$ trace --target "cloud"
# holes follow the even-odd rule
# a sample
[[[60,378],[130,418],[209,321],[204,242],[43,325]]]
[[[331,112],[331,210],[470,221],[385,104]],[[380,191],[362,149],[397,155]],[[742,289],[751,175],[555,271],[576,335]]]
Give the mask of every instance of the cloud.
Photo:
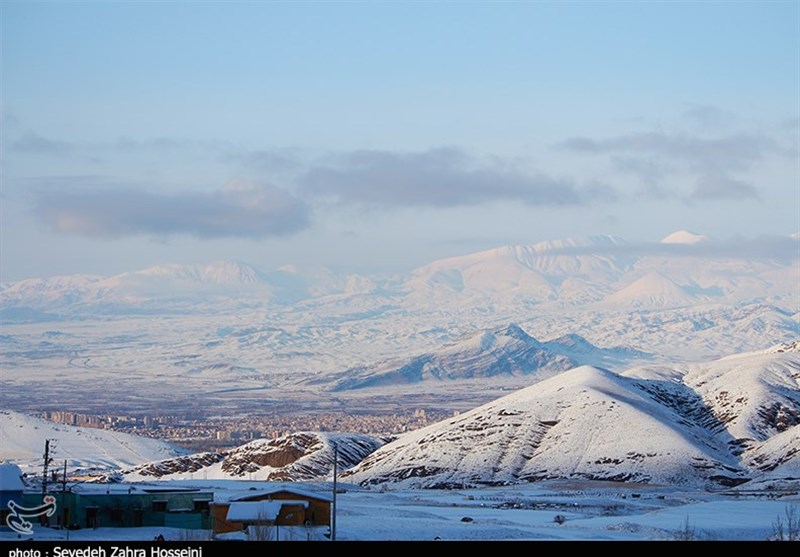
[[[599,198],[604,200],[615,197],[614,191],[607,187],[579,188],[570,181],[552,177],[542,173],[527,174],[496,158],[482,164],[458,149],[442,148],[421,152],[402,153],[386,151],[360,151],[334,156],[323,162],[315,164],[298,178],[302,190],[313,195],[332,198],[342,203],[352,203],[375,207],[434,207],[441,208],[474,205],[490,201],[517,201],[531,205],[554,206],[573,206],[582,205]]]
[[[62,233],[96,237],[114,237],[145,234],[164,236],[185,234],[201,238],[236,237],[257,238],[286,235],[299,231],[308,225],[308,210],[306,205],[286,191],[267,185],[235,181],[216,191],[207,193],[185,192],[170,194],[143,191],[128,187],[65,191],[52,191],[38,190],[35,210],[39,217],[55,231]]]
[[[11,151],[19,153],[42,155],[59,155],[67,152],[71,149],[71,145],[63,141],[53,140],[32,132],[27,132],[11,143],[9,147]]]
[[[773,138],[756,133],[732,133],[709,137],[688,133],[671,133],[657,131],[625,134],[598,139],[580,136],[567,139],[556,146],[571,153],[595,156],[606,156],[612,168],[617,172],[635,177],[642,187],[641,193],[649,198],[660,199],[679,197],[689,201],[750,200],[761,198],[756,187],[741,176],[748,177],[757,164],[769,156],[792,157],[792,151]],[[734,115],[709,106],[698,105],[690,108],[683,116],[700,124],[706,123],[705,128],[721,127],[734,119]],[[691,190],[683,189],[688,185]]]
[[[743,181],[734,179],[724,175],[718,174],[708,174],[698,178],[695,189],[691,195],[692,199],[714,200],[735,199],[758,199],[760,198],[755,187]]]
[[[796,117],[791,117],[793,118],[788,118],[783,121],[780,125],[783,129],[793,132],[800,130],[800,118]]]
[[[239,152],[233,151],[226,152],[219,157],[222,162],[232,162],[242,164],[247,167],[261,171],[272,172],[284,172],[296,170],[302,165],[292,153],[288,150],[255,150]]]
[[[725,127],[735,120],[735,114],[731,112],[710,105],[698,104],[691,104],[687,110],[683,112],[683,118],[705,129],[712,128],[720,128]]]
[[[708,171],[725,169],[738,170],[747,169],[753,163],[763,158],[767,154],[781,151],[774,141],[762,136],[750,134],[740,134],[714,138],[705,138],[684,134],[670,134],[659,132],[643,132],[596,140],[585,137],[575,137],[567,139],[558,146],[574,153],[585,154],[634,154],[655,156],[689,164],[691,168]]]

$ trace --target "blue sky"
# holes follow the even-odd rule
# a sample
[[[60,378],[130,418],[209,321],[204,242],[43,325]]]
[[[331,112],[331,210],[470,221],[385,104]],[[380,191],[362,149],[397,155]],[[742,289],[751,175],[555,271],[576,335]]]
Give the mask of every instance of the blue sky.
[[[433,259],[501,245],[597,234],[615,234],[633,243],[653,242],[675,230],[687,229],[722,240],[788,235],[800,231],[800,4],[796,2],[242,2],[2,2],[2,188],[0,192],[0,280],[83,272],[109,274],[167,262],[205,262],[226,257],[269,267],[317,264],[360,271],[409,269]]]

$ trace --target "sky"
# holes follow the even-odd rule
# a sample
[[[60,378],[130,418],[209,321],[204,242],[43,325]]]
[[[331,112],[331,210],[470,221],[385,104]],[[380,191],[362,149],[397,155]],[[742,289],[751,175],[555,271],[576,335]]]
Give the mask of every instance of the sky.
[[[288,264],[361,272],[402,272],[440,258],[506,245],[607,234],[646,246],[677,230],[689,230],[726,243],[767,241],[800,232],[800,3],[795,1],[677,2],[25,2],[0,1],[0,111],[0,281],[80,273],[107,275],[165,263],[204,263],[222,259],[242,260],[267,271]]]

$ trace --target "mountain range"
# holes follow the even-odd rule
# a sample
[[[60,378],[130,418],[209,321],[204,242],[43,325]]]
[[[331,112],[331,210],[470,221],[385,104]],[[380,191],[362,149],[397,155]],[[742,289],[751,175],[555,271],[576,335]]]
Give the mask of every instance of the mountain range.
[[[319,391],[347,396],[401,386],[450,397],[450,385],[472,380],[500,383],[509,378],[536,380],[580,364],[619,371],[638,364],[692,362],[763,348],[800,337],[800,237],[780,238],[782,258],[766,249],[758,256],[752,241],[740,255],[735,244],[721,244],[701,235],[679,230],[653,245],[631,245],[614,236],[559,240],[497,248],[435,261],[396,277],[341,274],[325,269],[284,267],[266,272],[244,263],[226,261],[195,265],[168,264],[106,277],[83,275],[23,280],[0,285],[0,364],[3,369],[0,403],[11,409],[37,410],[24,397],[34,383],[41,393],[99,391],[91,396],[93,407],[106,394],[122,401],[132,389],[147,400],[249,389],[254,395],[298,389],[318,400]],[[487,401],[473,388],[462,408]],[[525,335],[516,334],[509,326],[514,323]]]
[[[186,312],[195,304],[246,298],[284,305],[332,296],[375,296],[381,293],[400,299],[409,307],[455,297],[463,301],[475,298],[540,304],[557,301],[569,304],[600,304],[615,307],[650,307],[671,308],[704,303],[754,301],[773,303],[788,299],[795,303],[798,260],[782,261],[766,258],[743,260],[731,255],[731,250],[714,252],[707,237],[680,230],[647,249],[629,245],[619,237],[607,236],[541,242],[527,246],[508,246],[432,262],[400,277],[342,275],[323,268],[285,266],[267,273],[242,262],[220,261],[200,265],[166,264],[111,276],[81,275],[28,279],[0,285],[0,308],[7,311],[11,308],[53,312],[63,318],[106,309],[123,313],[159,302],[161,311],[179,308]],[[799,240],[786,237],[786,241],[800,244]]]
[[[571,334],[543,343],[530,336],[518,324],[511,324],[506,327],[467,335],[434,351],[412,357],[348,369],[332,377],[326,377],[325,382],[334,381],[333,390],[338,391],[433,381],[520,376],[535,374],[541,378],[587,363],[619,362],[635,359],[646,360],[650,355],[633,349],[621,347],[604,349],[594,346],[579,335]]]

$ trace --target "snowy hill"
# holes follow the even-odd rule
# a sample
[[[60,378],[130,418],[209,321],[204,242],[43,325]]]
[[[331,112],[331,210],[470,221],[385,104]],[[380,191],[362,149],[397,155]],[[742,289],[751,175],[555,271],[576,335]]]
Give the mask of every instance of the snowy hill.
[[[733,485],[747,481],[770,466],[793,471],[796,466],[796,439],[800,410],[800,353],[745,354],[685,370],[672,370],[666,367],[640,368],[623,375],[588,366],[575,368],[461,415],[405,435],[378,450],[344,475],[351,481],[366,484],[390,482],[419,487],[459,486],[466,484],[501,484],[550,478],[597,479],[706,486]],[[738,395],[758,384],[761,388],[744,401]],[[727,396],[720,398],[717,384],[727,384]],[[731,396],[736,404],[727,404]]]
[[[756,474],[756,479],[762,481],[779,481],[791,478],[797,480],[800,476],[800,424],[795,426],[773,436],[767,440],[754,446],[746,455],[745,463],[749,468],[754,469],[762,473],[760,476]]]
[[[51,444],[51,456],[61,467],[66,459],[69,471],[106,471],[129,467],[155,460],[187,454],[185,450],[162,441],[106,430],[56,424],[42,419],[8,411],[0,411],[0,460],[11,460],[25,471],[40,473],[46,438],[56,441]]]
[[[691,366],[682,381],[701,395],[706,405],[737,441],[744,446],[752,442],[761,442],[800,423],[800,351],[784,344],[763,353],[754,353],[731,356],[711,363]]]
[[[346,468],[353,466],[382,445],[383,441],[373,436],[343,433],[297,432],[270,441],[263,438],[227,451],[195,454],[146,464],[124,472],[127,481],[149,480],[154,478],[171,479],[182,479],[196,477],[211,479],[250,479],[270,481],[307,481],[324,479],[332,472],[334,452],[333,445],[337,445],[339,453],[339,467]]]
[[[681,307],[696,304],[699,300],[674,282],[656,271],[652,271],[635,281],[605,298],[603,304],[619,309],[627,308],[656,307]]]

